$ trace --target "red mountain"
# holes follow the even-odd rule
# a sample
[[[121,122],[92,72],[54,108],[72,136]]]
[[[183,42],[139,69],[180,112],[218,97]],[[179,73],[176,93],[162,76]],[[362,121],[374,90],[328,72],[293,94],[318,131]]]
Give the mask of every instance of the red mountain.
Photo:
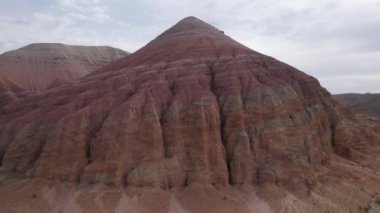
[[[20,90],[37,93],[42,91],[65,83],[72,82],[86,75],[102,66],[110,63],[127,55],[127,53],[119,49],[103,46],[74,46],[61,44],[47,43],[35,43],[22,48],[4,53],[0,55],[0,80],[9,84],[13,85],[12,91],[20,92]]]
[[[23,205],[34,206],[46,212],[54,210],[96,212],[108,211],[133,212],[290,212],[354,212],[379,209],[380,176],[379,137],[359,123],[351,112],[342,108],[320,84],[316,79],[275,59],[256,52],[238,43],[219,30],[193,17],[187,17],[136,52],[125,58],[100,69],[74,83],[11,103],[0,108],[0,145],[1,167],[4,174],[4,184],[0,188],[0,208],[10,211],[15,200],[23,200]],[[11,188],[15,177],[28,178],[16,181],[17,189]],[[35,195],[26,195],[31,190],[36,190]],[[27,196],[35,196],[32,202]],[[54,196],[48,196],[51,189]],[[114,185],[105,187],[100,184]]]

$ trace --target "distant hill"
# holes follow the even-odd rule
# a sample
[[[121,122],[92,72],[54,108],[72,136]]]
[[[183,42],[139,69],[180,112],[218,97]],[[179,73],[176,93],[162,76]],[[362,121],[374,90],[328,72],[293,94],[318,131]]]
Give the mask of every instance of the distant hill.
[[[380,116],[380,93],[371,94],[371,93],[360,94],[354,93],[348,93],[346,94],[340,94],[334,95],[335,100],[336,99],[345,106],[351,109],[355,112],[363,114],[365,114],[373,116]]]
[[[105,46],[77,46],[54,43],[35,43],[12,51],[6,52],[0,55],[0,93],[6,91],[9,93],[20,93],[21,91],[28,92],[38,93],[46,89],[61,85],[75,80],[105,65],[115,61],[129,54],[122,50]]]

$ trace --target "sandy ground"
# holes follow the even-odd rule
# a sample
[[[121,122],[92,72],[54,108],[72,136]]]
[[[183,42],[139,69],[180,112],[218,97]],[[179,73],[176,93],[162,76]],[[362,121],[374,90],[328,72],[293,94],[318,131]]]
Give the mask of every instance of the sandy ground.
[[[176,212],[191,213],[207,213],[211,212],[226,213],[236,212],[249,213],[263,213],[274,212],[289,213],[298,212],[302,213],[321,212],[380,212],[380,173],[339,159],[335,163],[321,169],[305,175],[306,179],[293,178],[279,183],[267,183],[226,187],[218,186],[193,184],[183,188],[167,190],[163,190],[159,188],[140,188],[132,187],[78,184],[40,179],[28,179],[18,178],[13,175],[0,175],[0,212],[13,213],[89,213],[106,213],[110,212],[121,213],[149,213],[153,212],[158,213]]]
[[[155,212],[181,212],[185,213],[196,212],[218,212],[222,213],[226,212],[273,212],[267,203],[254,195],[254,191],[250,189],[244,192],[234,187],[216,187],[209,185],[200,185],[194,184],[182,189],[174,189],[167,191],[157,188],[151,188],[113,187],[102,185],[90,185],[67,183],[54,181],[35,179],[20,179],[12,177],[11,179],[3,178],[0,188],[0,212],[18,212],[26,213],[43,212],[66,213],[104,213],[113,212],[117,213],[136,212],[146,213]]]

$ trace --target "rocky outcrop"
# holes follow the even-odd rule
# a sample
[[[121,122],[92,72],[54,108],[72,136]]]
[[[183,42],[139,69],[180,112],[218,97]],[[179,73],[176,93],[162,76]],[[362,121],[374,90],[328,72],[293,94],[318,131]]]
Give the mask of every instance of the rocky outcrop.
[[[366,153],[379,153],[378,140],[359,124],[351,112],[342,108],[320,84],[316,79],[275,59],[256,52],[240,44],[213,27],[193,17],[189,17],[181,21],[136,52],[89,75],[76,82],[39,95],[29,96],[0,108],[0,146],[1,170],[8,172],[16,172],[31,177],[43,177],[62,180],[132,186],[148,186],[166,188],[182,187],[195,183],[219,185],[233,185],[270,183],[291,187],[294,181],[305,180],[308,173],[330,163],[337,156],[375,169],[380,165],[377,159],[367,160]],[[371,146],[371,151],[365,148]]]
[[[62,85],[63,84],[72,82],[86,75],[102,66],[106,65],[119,59],[129,54],[119,49],[103,46],[78,46],[50,43],[37,43],[23,47],[19,49],[7,52],[0,55],[0,81],[2,81],[0,91],[0,95],[4,97],[3,87],[6,87],[8,93],[15,93],[19,98],[30,93],[39,93],[47,89]]]

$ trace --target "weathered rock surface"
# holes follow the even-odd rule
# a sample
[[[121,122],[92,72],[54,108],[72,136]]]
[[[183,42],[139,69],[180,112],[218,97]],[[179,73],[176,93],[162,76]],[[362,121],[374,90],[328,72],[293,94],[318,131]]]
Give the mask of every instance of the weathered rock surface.
[[[358,178],[367,184],[368,190],[363,197],[367,202],[379,187],[380,179],[375,174],[379,167],[379,158],[372,158],[380,153],[378,137],[359,123],[351,112],[342,108],[320,84],[316,79],[275,59],[256,52],[240,44],[213,27],[193,17],[189,17],[181,21],[136,52],[123,59],[102,68],[74,83],[51,90],[39,95],[29,96],[8,104],[0,108],[0,146],[1,168],[4,172],[11,172],[30,177],[41,177],[85,183],[100,183],[144,187],[177,188],[197,184],[211,184],[217,186],[271,185],[260,193],[278,210],[294,200],[299,200],[299,204],[289,205],[284,212],[293,212],[292,207],[307,211],[314,205],[325,206],[331,201],[339,204],[323,208],[331,211],[347,207],[355,199],[327,193],[335,188],[321,184],[339,182],[338,174],[348,178],[347,182],[335,185],[340,193],[352,195],[360,191],[350,178]],[[353,167],[368,169],[354,177]],[[291,197],[284,198],[286,190]],[[310,195],[312,189],[315,194]]]
[[[16,94],[14,93],[22,93],[23,90],[17,86],[13,84],[5,79],[0,79],[0,105],[4,105],[4,104],[14,100],[17,100],[18,98]]]
[[[351,109],[352,110],[357,113],[380,117],[380,94],[372,93],[359,94],[355,93],[349,93],[345,94],[338,94],[334,95],[334,98],[338,100],[341,104]]]
[[[30,93],[38,93],[44,90],[77,80],[102,66],[106,65],[119,59],[129,54],[119,49],[103,46],[78,46],[50,43],[35,43],[12,51],[6,52],[0,55],[0,95],[3,95],[3,90],[6,86],[7,92],[16,93],[20,96]]]

